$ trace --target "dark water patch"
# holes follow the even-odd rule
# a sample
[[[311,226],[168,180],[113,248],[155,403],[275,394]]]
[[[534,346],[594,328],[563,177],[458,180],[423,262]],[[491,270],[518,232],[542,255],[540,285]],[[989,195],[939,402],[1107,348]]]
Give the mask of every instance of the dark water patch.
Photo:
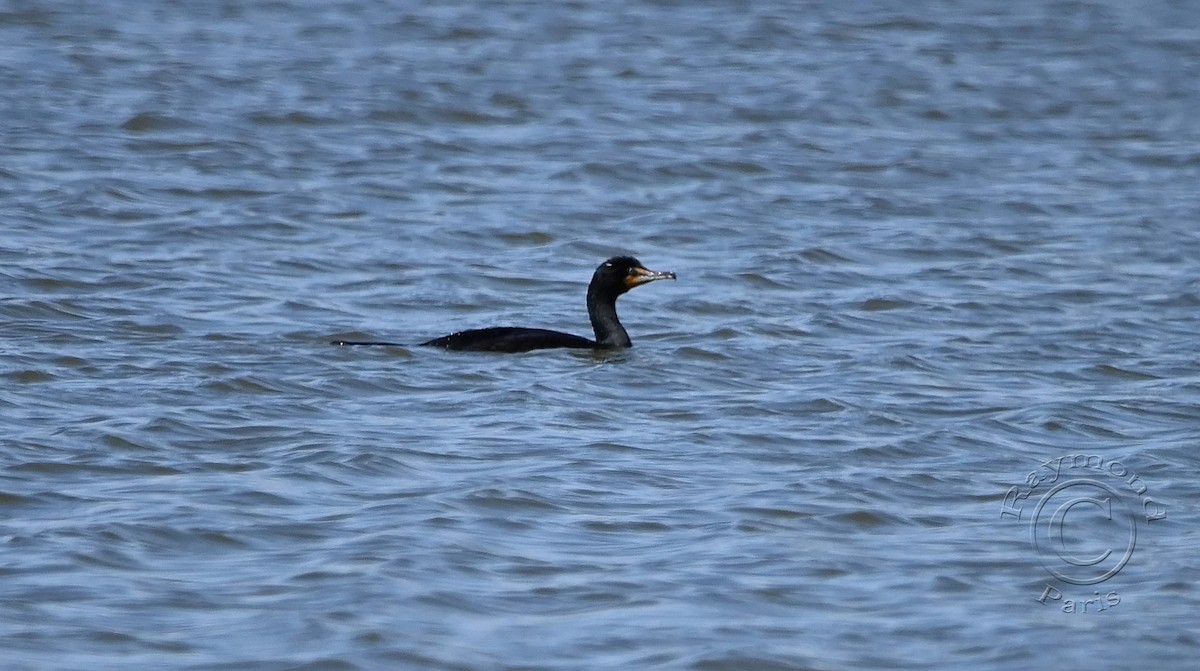
[[[621,522],[599,521],[591,521],[582,525],[589,531],[617,533],[633,532],[638,533],[657,533],[669,531],[670,527],[661,523],[649,521],[631,521]]]
[[[880,298],[873,298],[865,301],[860,305],[859,309],[869,312],[902,309],[916,306],[913,303],[903,300]]]
[[[216,187],[196,190],[181,188],[172,188],[166,190],[168,194],[183,199],[190,198],[201,201],[237,201],[267,197],[273,194],[268,192],[234,187]],[[236,233],[243,226],[236,225],[218,226],[199,226],[192,229],[197,232],[219,232]]]
[[[1137,380],[1148,380],[1161,379],[1157,376],[1137,371],[1129,370],[1115,366],[1107,365],[1101,365],[1093,368],[1092,370],[1097,373],[1103,375],[1122,379]]]
[[[29,502],[31,500],[27,497],[4,492],[0,492],[0,505],[5,506],[19,506]]]
[[[335,124],[339,122],[337,118],[321,116],[307,112],[292,111],[284,113],[257,113],[249,115],[248,120],[255,124],[269,126],[299,126],[303,127]]]
[[[804,260],[811,263],[826,264],[836,264],[849,262],[848,258],[832,250],[823,248],[810,248],[802,251],[801,255]]]
[[[183,119],[153,113],[141,112],[131,117],[119,126],[123,130],[138,133],[161,131],[169,131],[190,129],[195,127],[195,125]]]
[[[34,384],[53,381],[56,377],[48,372],[32,370],[24,370],[11,372],[4,375],[5,378],[17,384]]]

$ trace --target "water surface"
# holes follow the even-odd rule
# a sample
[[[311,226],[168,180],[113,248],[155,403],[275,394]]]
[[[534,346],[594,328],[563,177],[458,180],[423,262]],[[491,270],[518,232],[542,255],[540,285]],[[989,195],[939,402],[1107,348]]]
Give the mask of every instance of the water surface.
[[[1200,653],[1198,565],[1200,254],[1200,23],[1187,5],[1169,2],[762,2],[386,3],[8,2],[0,8],[0,115],[3,119],[0,416],[0,644],[7,669],[736,669],[1027,668],[1036,659],[1071,668],[1188,668]],[[1096,586],[1056,582],[1040,564],[1027,521],[1001,515],[1005,493],[1047,460],[1097,454],[1104,468],[1088,475],[1119,488],[1112,463],[1138,476],[1147,493],[1118,489],[1120,503],[1162,502],[1166,519],[1137,521],[1137,549],[1120,573]],[[520,356],[329,347],[333,337],[418,342],[462,328],[522,324],[588,334],[583,291],[597,263],[621,252],[680,276],[622,297],[620,313],[637,346],[621,353],[538,352]],[[1110,528],[1086,505],[1076,511],[1100,537]],[[1086,535],[1067,539],[1080,555],[1103,548]],[[1081,603],[1113,592],[1120,602],[1102,610]],[[1050,584],[1063,598],[1037,601]]]

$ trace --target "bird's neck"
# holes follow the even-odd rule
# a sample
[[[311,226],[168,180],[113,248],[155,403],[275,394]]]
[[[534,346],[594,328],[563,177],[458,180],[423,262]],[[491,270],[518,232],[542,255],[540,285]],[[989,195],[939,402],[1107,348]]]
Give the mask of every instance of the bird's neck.
[[[615,306],[617,296],[602,295],[589,287],[587,298],[587,307],[597,344],[608,347],[631,347],[632,343],[627,333],[619,321]]]

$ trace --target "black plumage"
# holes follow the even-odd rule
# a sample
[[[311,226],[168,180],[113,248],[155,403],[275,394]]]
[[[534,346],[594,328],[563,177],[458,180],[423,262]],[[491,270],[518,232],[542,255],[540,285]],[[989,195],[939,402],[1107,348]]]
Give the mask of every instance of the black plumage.
[[[613,349],[630,347],[632,342],[617,316],[615,304],[618,297],[637,286],[661,279],[676,279],[675,273],[648,270],[636,258],[625,256],[611,258],[601,264],[594,273],[587,291],[587,309],[596,340],[552,330],[516,327],[495,327],[462,331],[421,343],[422,345],[440,347],[450,350],[508,352],[525,352],[538,349],[567,348]]]

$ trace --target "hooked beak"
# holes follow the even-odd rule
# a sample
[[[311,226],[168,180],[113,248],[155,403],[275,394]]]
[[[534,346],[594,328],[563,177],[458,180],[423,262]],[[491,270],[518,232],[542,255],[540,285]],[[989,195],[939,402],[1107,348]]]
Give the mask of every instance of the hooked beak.
[[[626,287],[630,289],[637,286],[658,280],[665,279],[676,280],[676,273],[668,271],[655,271],[649,270],[643,267],[634,268],[632,273],[625,278]]]

